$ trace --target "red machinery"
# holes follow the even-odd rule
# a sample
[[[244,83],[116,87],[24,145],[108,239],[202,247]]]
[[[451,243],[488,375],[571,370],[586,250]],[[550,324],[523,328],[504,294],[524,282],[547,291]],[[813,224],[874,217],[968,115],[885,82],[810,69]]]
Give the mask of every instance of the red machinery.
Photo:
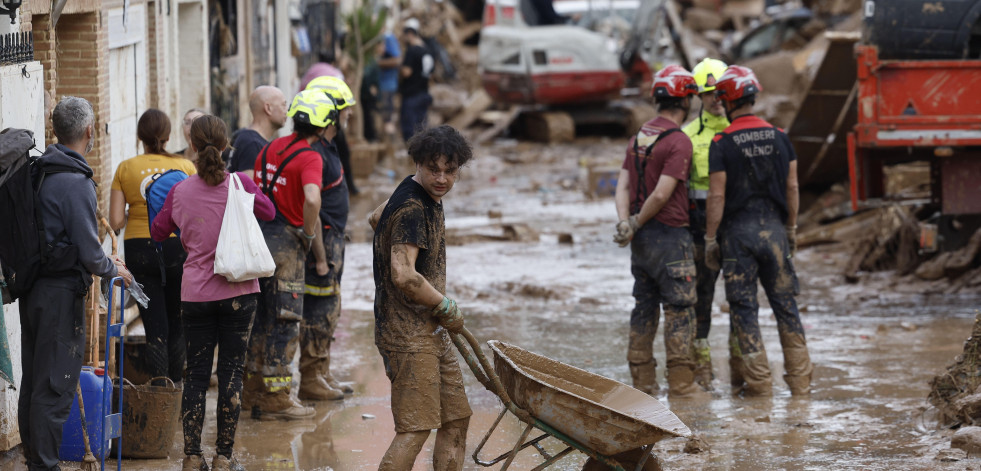
[[[981,215],[981,60],[879,60],[877,46],[857,45],[858,121],[847,140],[851,196],[853,209],[874,204],[885,195],[883,165],[919,160],[929,161],[931,166],[931,202],[938,205],[943,215]]]

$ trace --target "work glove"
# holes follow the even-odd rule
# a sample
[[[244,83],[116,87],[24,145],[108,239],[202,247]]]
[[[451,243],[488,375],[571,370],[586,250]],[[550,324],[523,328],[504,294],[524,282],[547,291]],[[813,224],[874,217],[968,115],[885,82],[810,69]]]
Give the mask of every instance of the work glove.
[[[721,268],[721,254],[719,245],[716,237],[709,237],[707,236],[704,238],[705,242],[705,263],[706,267],[713,271],[719,271]]]
[[[452,333],[459,333],[463,330],[464,324],[463,316],[457,305],[456,301],[444,296],[441,302],[432,310],[432,314],[436,317],[440,325]]]
[[[625,247],[629,244],[639,227],[636,214],[627,219],[619,221],[616,227],[617,232],[614,236],[613,240],[621,247]]]
[[[786,230],[789,246],[790,253],[792,257],[796,254],[797,248],[796,231],[797,233],[797,224],[792,226],[786,226]]]

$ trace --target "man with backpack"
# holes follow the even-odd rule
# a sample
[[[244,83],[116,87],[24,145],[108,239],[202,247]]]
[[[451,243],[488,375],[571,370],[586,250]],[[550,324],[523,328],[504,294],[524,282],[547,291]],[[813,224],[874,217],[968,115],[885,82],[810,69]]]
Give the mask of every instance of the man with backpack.
[[[27,465],[30,470],[60,470],[58,452],[62,435],[62,427],[68,416],[79,379],[85,345],[84,298],[94,275],[105,277],[122,276],[127,286],[132,282],[132,276],[118,259],[109,259],[103,251],[98,237],[97,198],[95,185],[91,178],[93,174],[84,157],[93,148],[95,119],[91,104],[82,98],[65,97],[55,107],[51,115],[53,131],[59,142],[49,146],[32,166],[40,219],[44,233],[44,242],[40,272],[30,289],[21,297],[20,318],[23,331],[22,359],[23,375],[18,407],[18,419]]]
[[[688,114],[691,104],[691,96],[697,93],[696,82],[691,73],[678,65],[671,65],[655,74],[652,92],[658,111],[658,117],[646,123],[630,142],[617,184],[615,199],[619,221],[614,239],[621,247],[631,246],[631,270],[635,280],[633,292],[636,302],[631,317],[627,359],[635,388],[653,395],[658,391],[653,345],[658,325],[659,307],[663,304],[665,323],[664,334],[667,357],[667,377],[670,396],[690,396],[702,391],[694,382],[694,364],[689,353],[694,339],[695,269],[692,238],[689,231],[688,196],[686,187],[692,156],[692,142],[679,127]]]

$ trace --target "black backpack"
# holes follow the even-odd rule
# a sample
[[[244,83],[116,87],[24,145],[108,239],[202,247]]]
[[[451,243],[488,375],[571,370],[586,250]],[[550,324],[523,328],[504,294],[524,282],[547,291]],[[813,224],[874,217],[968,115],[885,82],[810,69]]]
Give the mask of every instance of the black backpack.
[[[3,278],[0,285],[5,284],[7,291],[3,296],[3,303],[9,303],[26,295],[41,274],[68,269],[77,262],[77,250],[74,259],[70,259],[71,252],[54,254],[50,246],[45,241],[45,232],[38,193],[45,177],[53,173],[83,173],[78,169],[61,166],[43,166],[36,157],[30,156],[29,151],[35,148],[32,131],[9,128],[0,133],[0,222],[0,268]]]

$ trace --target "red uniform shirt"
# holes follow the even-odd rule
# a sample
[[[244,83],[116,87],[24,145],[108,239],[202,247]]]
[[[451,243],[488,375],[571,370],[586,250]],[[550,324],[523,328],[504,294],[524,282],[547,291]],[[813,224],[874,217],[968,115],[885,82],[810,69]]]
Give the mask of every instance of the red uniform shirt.
[[[675,132],[660,139],[649,155],[644,157],[646,150],[655,140],[660,133],[679,126],[666,118],[658,117],[644,124],[638,134],[632,138],[627,148],[626,155],[622,168],[630,173],[629,188],[631,214],[636,214],[643,203],[654,190],[661,175],[668,175],[678,180],[678,184],[666,203],[653,218],[671,227],[685,227],[689,225],[689,204],[687,190],[687,182],[691,163],[693,146],[689,137],[682,132]],[[643,184],[639,181],[636,163],[639,160],[644,171]],[[639,151],[639,157],[634,151],[635,140]]]
[[[311,148],[305,139],[297,139],[296,133],[274,140],[261,151],[256,159],[254,182],[263,189],[262,160],[265,153],[265,181],[271,182],[281,163],[296,151],[306,149],[286,164],[282,173],[268,194],[275,204],[278,212],[291,224],[298,227],[303,225],[303,207],[305,200],[303,186],[309,184],[321,186],[323,165],[321,155],[315,150]]]

